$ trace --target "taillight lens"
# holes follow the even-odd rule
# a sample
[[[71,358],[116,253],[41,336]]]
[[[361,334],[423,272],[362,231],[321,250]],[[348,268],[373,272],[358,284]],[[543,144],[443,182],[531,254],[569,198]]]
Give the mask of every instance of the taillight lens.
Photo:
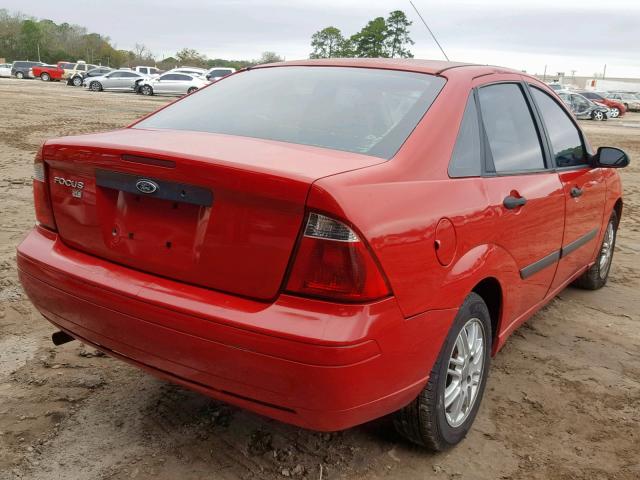
[[[34,162],[34,167],[33,188],[35,212],[38,224],[51,230],[56,230],[56,228],[47,179],[47,171],[43,159],[43,147],[41,146],[36,155]]]
[[[321,214],[311,213],[308,218],[304,233],[301,238],[288,280],[286,290],[292,293],[342,301],[359,302],[375,300],[389,295],[389,288],[378,266],[364,243],[352,229],[343,223]]]

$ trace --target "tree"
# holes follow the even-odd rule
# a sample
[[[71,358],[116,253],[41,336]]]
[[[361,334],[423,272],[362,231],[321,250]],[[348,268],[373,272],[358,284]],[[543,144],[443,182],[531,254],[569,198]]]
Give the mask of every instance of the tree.
[[[406,46],[414,44],[413,40],[409,37],[409,28],[412,24],[401,10],[390,12],[386,20],[382,17],[378,17],[372,20],[359,32],[348,38],[344,38],[340,30],[334,26],[327,27],[313,34],[311,41],[312,52],[309,58],[352,57],[393,57],[410,58],[414,57]]]
[[[414,42],[410,37],[408,29],[412,22],[408,20],[404,12],[397,10],[390,13],[386,21],[387,32],[386,33],[385,46],[389,57],[413,58],[413,54],[405,46],[409,44],[413,46]]]
[[[178,52],[177,52],[175,56],[179,63],[183,65],[187,65],[195,67],[205,67],[207,60],[205,55],[201,54],[194,49],[184,48]]]
[[[353,43],[355,56],[368,58],[387,57],[389,56],[385,47],[385,42],[387,38],[387,26],[384,17],[377,17],[366,25],[362,30],[351,37]]]
[[[28,59],[35,60],[39,60],[39,56],[38,53],[40,44],[42,40],[42,33],[37,23],[32,20],[25,20],[22,24],[20,35],[21,53]]]
[[[254,61],[256,65],[257,64],[261,64],[281,62],[283,61],[283,58],[279,56],[279,55],[272,51],[266,51],[262,53],[260,58]]]
[[[312,35],[311,44],[313,50],[309,58],[330,58],[342,56],[345,40],[338,28],[331,26],[323,29]]]

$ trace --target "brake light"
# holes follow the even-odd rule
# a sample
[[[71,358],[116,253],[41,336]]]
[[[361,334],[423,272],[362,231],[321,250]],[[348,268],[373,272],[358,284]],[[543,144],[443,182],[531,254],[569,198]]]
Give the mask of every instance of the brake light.
[[[286,290],[292,293],[336,300],[356,302],[369,301],[387,296],[390,292],[385,279],[368,248],[353,230],[343,223],[321,214],[311,213],[308,218],[304,233],[300,240],[287,283]]]
[[[47,182],[47,169],[43,159],[43,146],[41,146],[38,151],[34,160],[34,169],[33,186],[34,202],[36,218],[38,224],[44,227],[55,231],[56,227],[49,190]]]

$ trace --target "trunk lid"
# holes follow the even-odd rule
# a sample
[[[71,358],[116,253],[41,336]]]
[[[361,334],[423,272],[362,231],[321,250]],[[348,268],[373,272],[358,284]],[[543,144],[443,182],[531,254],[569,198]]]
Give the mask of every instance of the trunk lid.
[[[273,298],[278,294],[304,215],[306,198],[310,185],[319,178],[383,162],[376,157],[266,140],[207,133],[128,128],[111,132],[62,138],[46,142],[44,153],[54,214],[60,238],[68,245],[90,254],[146,272],[205,287],[265,300]]]

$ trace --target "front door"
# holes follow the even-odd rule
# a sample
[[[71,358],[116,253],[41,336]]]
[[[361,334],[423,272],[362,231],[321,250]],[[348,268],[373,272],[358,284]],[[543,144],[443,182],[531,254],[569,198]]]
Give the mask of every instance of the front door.
[[[581,134],[568,112],[546,92],[532,86],[530,90],[543,121],[557,170],[557,175],[563,186],[565,201],[565,227],[560,260],[552,288],[558,287],[580,269],[592,261],[595,256],[600,230],[603,220],[606,189],[601,169],[592,169],[588,163],[588,154]]]

